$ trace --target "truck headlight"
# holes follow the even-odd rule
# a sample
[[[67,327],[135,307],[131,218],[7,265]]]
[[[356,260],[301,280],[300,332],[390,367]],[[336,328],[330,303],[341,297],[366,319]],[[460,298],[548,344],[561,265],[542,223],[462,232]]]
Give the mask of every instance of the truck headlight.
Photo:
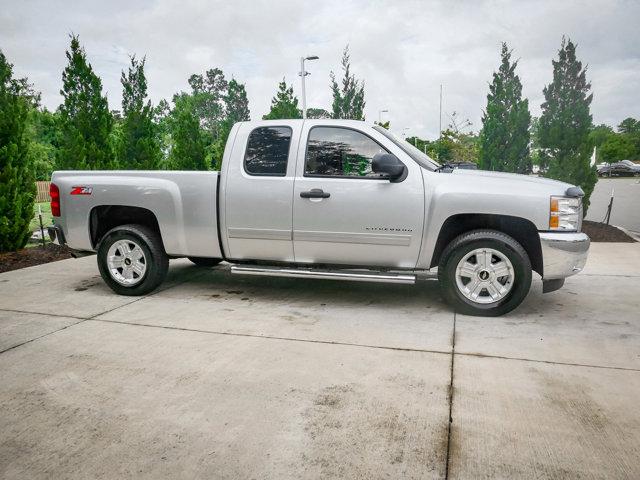
[[[582,199],[577,197],[551,196],[550,203],[549,230],[580,231],[582,220]]]

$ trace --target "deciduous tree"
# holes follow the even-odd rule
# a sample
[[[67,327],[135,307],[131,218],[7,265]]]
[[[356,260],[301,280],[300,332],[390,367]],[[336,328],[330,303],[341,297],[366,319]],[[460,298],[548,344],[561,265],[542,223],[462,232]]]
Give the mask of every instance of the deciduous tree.
[[[630,117],[628,117],[621,122],[618,126],[618,132],[623,133],[629,134],[634,133],[640,133],[640,121]]]
[[[611,163],[627,159],[634,157],[635,147],[633,142],[629,135],[619,134],[611,134],[600,147],[599,154],[598,156],[601,161]]]
[[[589,139],[591,147],[600,147],[608,140],[611,135],[615,135],[613,130],[609,125],[602,124],[592,127],[592,128],[589,134]]]
[[[59,145],[59,112],[49,112],[46,108],[35,107],[30,109],[28,120],[27,134],[29,138],[29,164],[31,164],[34,172],[35,180],[42,181],[49,181],[52,173],[55,168],[56,158],[56,152]]]
[[[310,119],[331,119],[332,117],[331,113],[327,110],[322,108],[318,108],[310,107],[311,108],[307,108],[307,118]]]
[[[192,90],[190,94],[181,93],[180,96],[190,95],[194,113],[199,119],[201,127],[205,130],[210,133],[212,139],[217,140],[219,136],[219,130],[223,121],[225,120],[225,98],[228,88],[228,82],[225,78],[223,71],[218,68],[213,68],[206,71],[204,75],[198,74],[194,74],[189,78],[188,82]]]
[[[245,86],[233,79],[228,82],[227,90],[223,98],[224,104],[224,118],[220,123],[218,130],[218,136],[215,141],[211,144],[207,154],[207,163],[215,169],[219,169],[221,164],[224,151],[231,129],[235,123],[250,120],[250,114]]]
[[[215,167],[219,166],[221,161],[228,135],[234,122],[250,120],[250,114],[245,86],[234,79],[227,81],[222,70],[215,68],[207,71],[205,75],[195,74],[188,79],[192,90],[190,94],[183,92],[174,96],[174,104],[190,102],[194,114],[197,118],[201,129],[205,132],[204,141],[207,163]],[[176,124],[173,120],[169,124]]]
[[[191,102],[183,100],[177,100],[173,113],[172,137],[173,145],[171,152],[169,165],[171,169],[182,170],[207,170],[208,166],[205,157],[205,149],[199,122]]]
[[[227,91],[224,96],[225,114],[225,121],[231,124],[232,127],[236,122],[249,121],[250,119],[250,112],[248,104],[248,100],[245,86],[234,79],[229,81]]]
[[[153,115],[153,119],[157,141],[160,147],[161,153],[160,168],[164,169],[168,167],[170,154],[172,146],[172,110],[168,101],[162,98],[154,108]]]

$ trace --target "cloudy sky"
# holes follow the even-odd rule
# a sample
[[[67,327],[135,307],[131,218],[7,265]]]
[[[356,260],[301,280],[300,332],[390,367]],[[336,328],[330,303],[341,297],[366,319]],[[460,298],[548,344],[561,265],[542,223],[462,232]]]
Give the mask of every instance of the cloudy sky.
[[[578,43],[578,57],[587,64],[594,95],[592,107],[595,122],[615,125],[628,116],[640,118],[640,1],[432,1],[412,1],[340,0],[336,1],[268,0],[241,1],[171,0],[137,1],[58,1],[0,0],[0,48],[14,65],[18,76],[27,76],[42,93],[43,104],[53,110],[60,102],[61,72],[65,65],[70,31],[79,35],[94,69],[101,76],[112,109],[119,109],[121,100],[120,71],[127,66],[129,54],[146,55],[149,93],[154,103],[187,88],[188,75],[220,66],[226,75],[246,84],[252,117],[259,118],[267,112],[278,82],[285,76],[299,94],[299,56],[316,54],[321,58],[308,66],[307,105],[330,108],[329,71],[338,69],[342,49],[349,43],[354,74],[365,80],[367,120],[377,120],[380,110],[386,109],[382,119],[391,121],[393,129],[430,138],[437,137],[439,85],[444,84],[444,126],[453,110],[472,121],[474,130],[478,130],[491,74],[498,66],[500,42],[506,41],[520,60],[518,71],[533,115],[539,115],[543,88],[552,76],[551,59],[556,55],[563,34]]]

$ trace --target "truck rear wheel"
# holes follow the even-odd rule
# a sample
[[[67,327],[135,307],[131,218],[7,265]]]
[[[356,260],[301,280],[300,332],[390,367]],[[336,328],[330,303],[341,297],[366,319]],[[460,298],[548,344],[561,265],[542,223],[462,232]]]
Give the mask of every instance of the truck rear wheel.
[[[524,300],[530,289],[532,274],[531,264],[528,255],[521,245],[510,236],[494,230],[476,230],[461,235],[452,241],[443,252],[438,269],[438,275],[443,294],[448,303],[459,313],[480,316],[497,316],[505,314],[517,307]]]
[[[188,257],[189,260],[197,266],[202,267],[212,267],[218,265],[222,260],[217,258],[201,257]]]
[[[152,291],[162,283],[167,275],[169,261],[158,234],[152,230],[142,225],[123,225],[114,228],[105,234],[98,247],[97,260],[100,273],[103,279],[112,290],[120,295],[137,296],[146,294]]]

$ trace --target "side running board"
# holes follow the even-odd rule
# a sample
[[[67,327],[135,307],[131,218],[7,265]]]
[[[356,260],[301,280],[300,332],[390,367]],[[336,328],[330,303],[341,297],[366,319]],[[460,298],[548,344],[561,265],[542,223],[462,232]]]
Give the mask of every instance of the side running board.
[[[398,273],[351,270],[327,270],[300,268],[285,268],[262,266],[238,265],[231,265],[231,273],[235,274],[265,276],[304,278],[324,279],[354,281],[408,284],[414,284],[416,280],[416,276],[412,274],[402,274]]]

